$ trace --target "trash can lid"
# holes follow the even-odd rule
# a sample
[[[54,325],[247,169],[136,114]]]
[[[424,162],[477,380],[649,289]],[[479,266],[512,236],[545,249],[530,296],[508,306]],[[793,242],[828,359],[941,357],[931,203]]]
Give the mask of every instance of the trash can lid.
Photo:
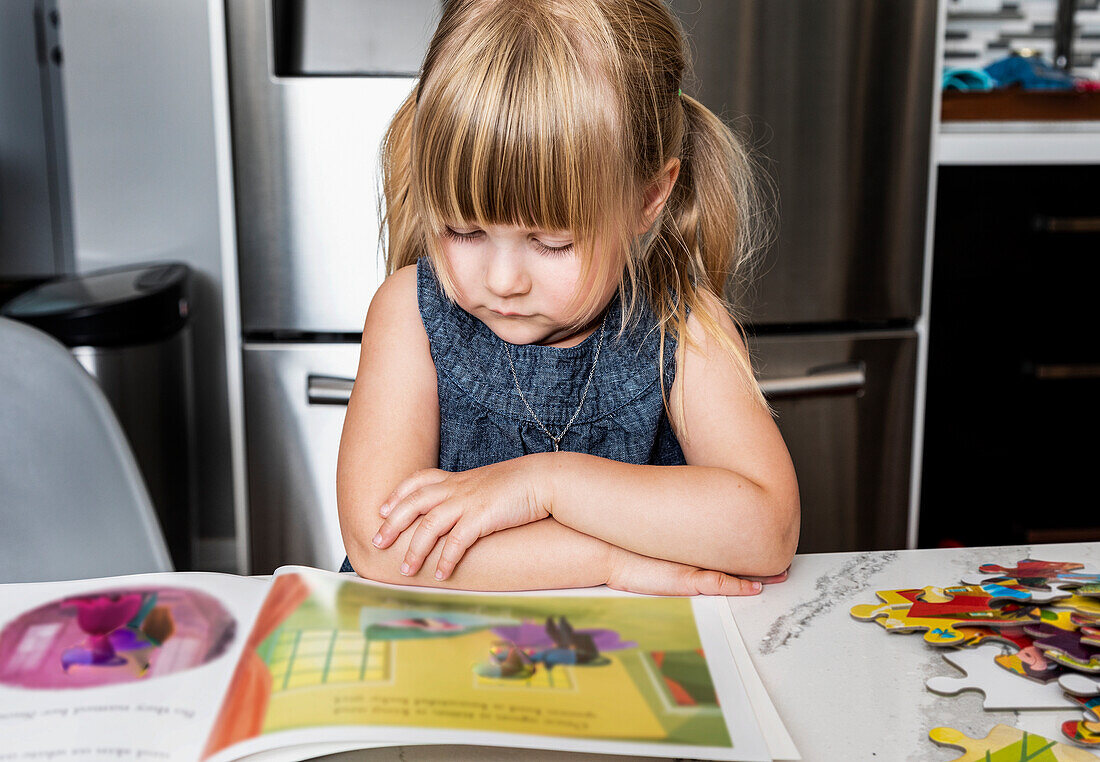
[[[188,285],[191,268],[181,263],[158,263],[107,269],[50,281],[20,294],[2,308],[0,314],[32,325],[50,334],[68,346],[112,347],[150,343],[167,338],[185,326],[189,314]]]

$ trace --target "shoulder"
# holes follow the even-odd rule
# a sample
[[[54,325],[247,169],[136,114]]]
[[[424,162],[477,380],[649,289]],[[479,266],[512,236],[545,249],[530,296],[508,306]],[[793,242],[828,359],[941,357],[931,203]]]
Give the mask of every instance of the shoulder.
[[[417,290],[417,265],[409,265],[398,270],[384,280],[375,293],[371,301],[364,328],[364,335],[381,331],[394,333],[408,339],[425,334],[419,313]]]
[[[368,320],[371,313],[383,314],[391,316],[395,313],[417,312],[417,266],[413,264],[401,268],[386,278],[378,288],[371,302]]]
[[[699,305],[689,313],[686,325],[686,348],[698,356],[705,357],[723,349],[712,330],[729,340],[732,346],[744,355],[747,351],[742,336],[722,301],[712,293],[704,290],[699,292]]]
[[[431,359],[428,339],[419,313],[417,287],[417,269],[415,265],[409,265],[398,270],[383,281],[372,299],[365,322],[363,334],[361,365],[381,361],[400,364],[405,371],[430,374],[434,383],[434,366]]]

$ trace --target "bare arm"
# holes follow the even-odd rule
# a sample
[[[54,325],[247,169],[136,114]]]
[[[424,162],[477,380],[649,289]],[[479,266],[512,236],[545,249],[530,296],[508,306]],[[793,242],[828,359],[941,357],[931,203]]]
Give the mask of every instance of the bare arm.
[[[535,466],[544,479],[549,511],[559,522],[631,551],[735,574],[774,576],[788,567],[797,545],[800,511],[797,484],[789,453],[770,414],[753,402],[738,380],[735,368],[719,347],[704,334],[693,313],[688,328],[700,343],[698,349],[689,346],[670,395],[674,429],[689,465],[676,467],[631,465],[577,453],[555,453]],[[716,302],[711,305],[731,336],[737,336],[732,323]],[[685,427],[679,427],[677,418],[682,411]]]
[[[478,541],[451,578],[439,582],[432,575],[444,541],[440,540],[428,554],[430,561],[410,576],[401,575],[400,566],[417,523],[383,551],[371,543],[383,521],[377,510],[398,483],[414,471],[437,468],[439,417],[435,370],[417,307],[415,267],[406,267],[386,280],[376,295],[365,323],[359,369],[344,424],[337,470],[337,494],[343,538],[351,563],[362,576],[385,582],[485,590],[502,590],[579,587],[609,583],[644,592],[733,594],[755,591],[749,585],[723,575],[638,556],[549,518],[495,533]]]

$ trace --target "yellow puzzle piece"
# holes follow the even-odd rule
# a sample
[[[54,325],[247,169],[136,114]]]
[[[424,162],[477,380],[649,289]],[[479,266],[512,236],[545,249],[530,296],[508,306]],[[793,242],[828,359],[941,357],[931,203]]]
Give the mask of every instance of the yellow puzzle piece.
[[[931,740],[940,745],[961,748],[966,752],[950,762],[1018,762],[1023,759],[1032,762],[1096,762],[1096,757],[1087,751],[1056,742],[1041,736],[1004,725],[995,725],[984,739],[974,739],[953,728],[945,727],[934,728],[929,733]]]

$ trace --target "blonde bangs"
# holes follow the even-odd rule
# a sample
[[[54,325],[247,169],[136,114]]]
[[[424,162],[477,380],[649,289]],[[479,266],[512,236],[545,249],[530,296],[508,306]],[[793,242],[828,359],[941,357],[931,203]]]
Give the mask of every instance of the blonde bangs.
[[[570,231],[584,264],[584,280],[594,274],[599,282],[623,266],[631,238],[627,213],[636,202],[632,166],[622,147],[623,130],[616,109],[608,109],[606,77],[599,77],[561,25],[544,24],[501,3],[504,12],[480,22],[449,54],[448,77],[424,85],[416,105],[411,150],[413,205],[426,229],[428,249],[446,290],[452,290],[435,241],[446,225],[507,225],[547,231]],[[594,306],[580,293],[575,305],[584,321]]]

